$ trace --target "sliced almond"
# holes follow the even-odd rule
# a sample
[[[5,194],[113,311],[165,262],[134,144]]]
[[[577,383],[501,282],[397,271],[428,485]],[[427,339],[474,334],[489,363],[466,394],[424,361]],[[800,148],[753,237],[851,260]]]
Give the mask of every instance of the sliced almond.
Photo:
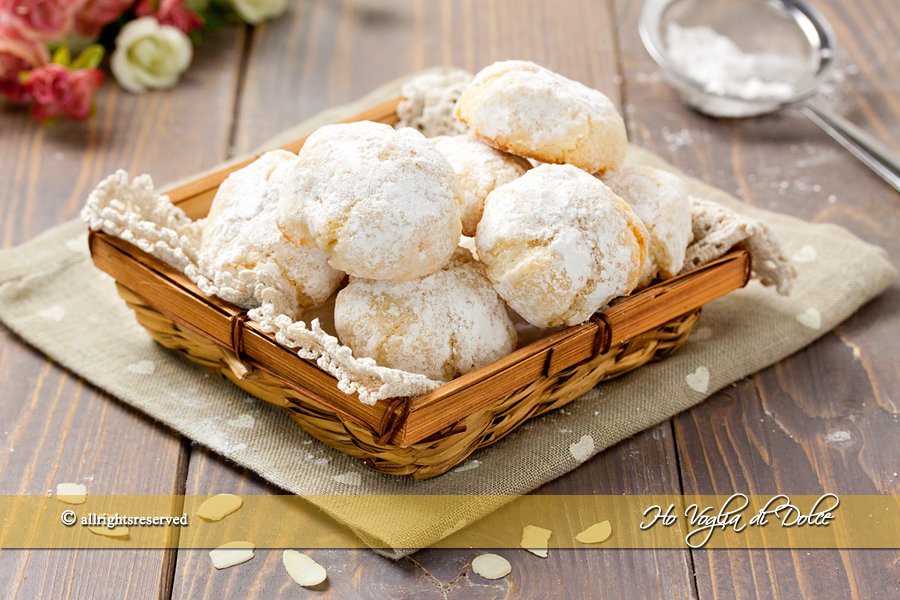
[[[83,504],[86,500],[87,490],[85,485],[73,483],[61,483],[57,485],[56,496],[58,501],[70,504]]]
[[[547,558],[548,554],[548,543],[552,534],[551,530],[546,529],[530,525],[523,529],[522,539],[519,545],[526,550],[542,558]]]
[[[283,551],[283,563],[285,568],[292,579],[298,584],[305,587],[315,586],[324,582],[327,578],[327,574],[325,569],[308,556],[295,550],[287,549]]]
[[[197,511],[197,515],[201,518],[208,521],[219,521],[228,515],[239,509],[242,505],[242,497],[232,494],[218,494],[208,499],[201,504]]]
[[[254,557],[255,545],[249,542],[243,541],[233,541],[225,544],[209,552],[212,562],[216,569],[224,569],[248,561]]]
[[[592,544],[601,543],[607,540],[611,535],[611,523],[607,520],[593,525],[576,535],[576,540],[585,544]]]
[[[504,557],[494,554],[489,553],[480,555],[473,560],[472,567],[474,572],[482,577],[492,580],[499,579],[507,576],[511,571],[511,565]]]
[[[126,538],[129,534],[129,529],[125,526],[116,526],[111,529],[104,526],[91,526],[87,528],[93,533],[101,536],[117,538]]]

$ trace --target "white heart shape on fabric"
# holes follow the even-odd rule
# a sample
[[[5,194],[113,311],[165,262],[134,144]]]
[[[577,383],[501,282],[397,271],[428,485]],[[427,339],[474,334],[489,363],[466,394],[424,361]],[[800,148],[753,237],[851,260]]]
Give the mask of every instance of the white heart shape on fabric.
[[[704,366],[699,366],[696,370],[685,377],[685,380],[688,386],[700,393],[707,393],[710,375],[708,369]]]
[[[816,308],[809,308],[803,313],[797,315],[796,320],[805,326],[815,330],[821,329],[821,314]]]

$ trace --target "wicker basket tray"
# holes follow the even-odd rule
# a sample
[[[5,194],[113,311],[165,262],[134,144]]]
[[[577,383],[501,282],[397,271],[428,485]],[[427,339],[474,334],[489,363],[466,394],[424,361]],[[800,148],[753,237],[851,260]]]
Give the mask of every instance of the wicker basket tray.
[[[339,390],[335,378],[264,333],[240,308],[216,298],[206,297],[186,276],[129,243],[103,232],[91,233],[90,248],[95,265],[116,279],[119,293],[155,340],[234,382],[249,393],[286,410],[297,423],[317,439],[365,462],[373,470],[425,480],[446,472],[478,448],[494,443],[526,420],[569,403],[600,382],[667,356],[685,341],[704,303],[745,285],[750,276],[750,254],[739,247],[718,260],[692,272],[658,284],[622,299],[581,325],[566,328],[417,398],[391,398],[370,406]],[[167,194],[191,219],[205,217],[219,184],[231,173],[249,161],[200,178]],[[398,98],[347,120],[395,123]],[[283,147],[296,153],[305,138]]]

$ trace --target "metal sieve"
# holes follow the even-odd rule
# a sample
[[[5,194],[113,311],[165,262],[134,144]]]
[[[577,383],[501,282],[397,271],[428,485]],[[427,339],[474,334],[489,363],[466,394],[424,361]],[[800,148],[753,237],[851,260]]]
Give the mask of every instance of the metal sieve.
[[[900,192],[900,157],[888,147],[845,119],[815,103],[811,98],[830,77],[836,50],[835,35],[830,25],[820,12],[802,0],[646,0],[642,8],[639,29],[643,43],[660,68],[664,78],[680,95],[685,102],[700,112],[715,117],[748,117],[769,113],[792,104],[833,138]],[[792,94],[776,96],[744,96],[711,86],[691,76],[680,67],[670,54],[665,39],[665,33],[672,23],[687,28],[706,26],[727,37],[748,54],[759,53],[789,57],[794,68],[779,74],[780,79],[791,85]]]

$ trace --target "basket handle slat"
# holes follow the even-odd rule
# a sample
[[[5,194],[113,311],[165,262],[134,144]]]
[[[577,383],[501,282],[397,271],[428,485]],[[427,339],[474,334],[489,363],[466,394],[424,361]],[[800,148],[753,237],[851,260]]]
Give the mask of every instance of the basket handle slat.
[[[590,326],[561,342],[555,347],[546,367],[546,375],[553,375],[563,370],[616,348],[641,335],[694,310],[711,301],[745,285],[749,278],[751,259],[747,249],[739,248],[712,262],[695,270],[665,281],[627,297],[598,313],[589,322]]]

